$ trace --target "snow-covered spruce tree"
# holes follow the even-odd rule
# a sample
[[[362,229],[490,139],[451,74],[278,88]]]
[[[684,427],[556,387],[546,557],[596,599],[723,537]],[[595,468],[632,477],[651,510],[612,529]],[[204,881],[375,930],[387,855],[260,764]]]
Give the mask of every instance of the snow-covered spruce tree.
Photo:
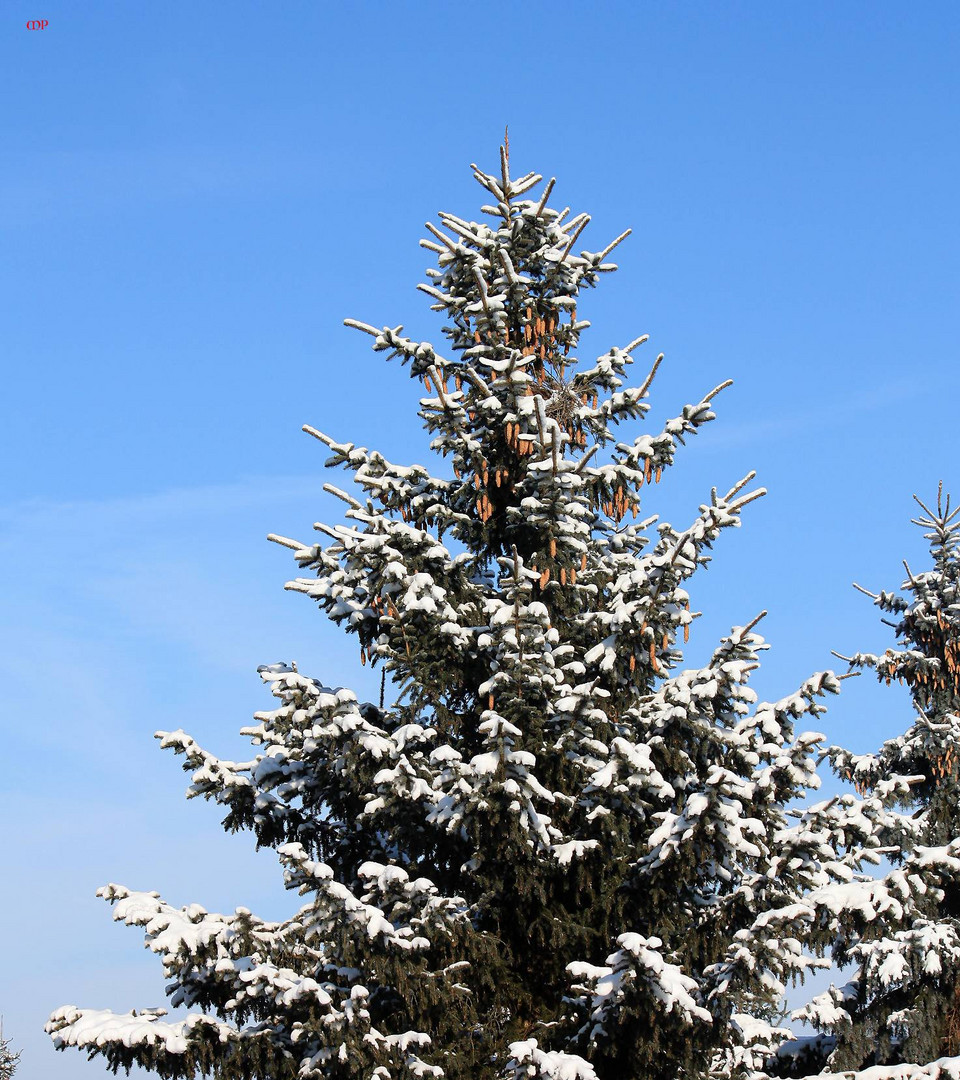
[[[872,670],[888,685],[895,681],[908,686],[915,714],[906,732],[884,743],[877,754],[856,755],[836,747],[830,750],[835,769],[854,783],[875,811],[872,844],[895,864],[886,876],[849,889],[813,895],[823,944],[831,941],[837,961],[852,964],[852,979],[815,999],[801,1014],[831,1037],[821,1044],[830,1054],[824,1061],[837,1072],[904,1063],[925,1065],[947,1056],[954,1059],[926,1071],[923,1075],[960,1074],[960,730],[960,508],[951,511],[940,490],[935,513],[918,500],[922,513],[914,522],[923,528],[931,549],[933,568],[915,576],[906,565],[905,595],[886,592],[871,595],[879,609],[890,614],[899,646],[879,655],[860,653],[848,658],[853,668]],[[869,1075],[905,1077],[914,1073],[894,1069]]]
[[[17,1070],[21,1055],[20,1051],[14,1051],[11,1046],[10,1040],[4,1037],[2,1021],[0,1019],[0,1080],[11,1080]]]
[[[742,493],[753,474],[705,502],[682,529],[639,514],[642,499],[672,464],[679,444],[711,420],[714,391],[688,405],[658,433],[617,442],[614,425],[643,417],[657,362],[639,386],[624,389],[626,370],[643,338],[579,365],[579,293],[616,266],[605,261],[622,236],[597,254],[576,249],[589,217],[549,207],[553,181],[535,198],[536,174],[513,180],[503,151],[500,177],[473,170],[491,200],[485,225],[445,214],[424,244],[439,260],[424,290],[445,318],[446,350],[352,320],[380,352],[400,358],[426,389],[420,412],[445,475],[389,463],[381,454],[307,428],[352,477],[355,495],[327,486],[347,504],[348,525],[318,526],[329,542],[312,546],[280,538],[310,575],[291,582],[357,640],[362,660],[382,667],[395,702],[366,705],[281,663],[261,670],[278,703],[245,732],[259,749],[245,764],[219,760],[181,731],[159,735],[194,775],[190,792],[226,806],[225,828],[252,830],[258,845],[274,847],[304,906],[286,922],[265,923],[244,909],[221,916],[113,885],[101,890],[120,920],[143,927],[150,947],[162,956],[172,1002],[195,1010],[184,1021],[164,1022],[158,1009],[124,1014],[62,1007],[47,1025],[59,1047],[80,1046],[116,1067],[139,1063],[163,1076],[402,1079],[413,1077],[650,1080],[740,1075],[781,1037],[773,1025],[785,982],[811,966],[798,940],[809,911],[796,901],[821,876],[822,838],[789,826],[783,807],[815,783],[816,735],[794,735],[794,721],[820,713],[819,695],[836,688],[835,676],[821,673],[777,704],[758,704],[747,682],[764,645],[751,623],[723,637],[704,668],[681,671],[679,643],[694,620],[685,586],[717,538],[762,491]]]

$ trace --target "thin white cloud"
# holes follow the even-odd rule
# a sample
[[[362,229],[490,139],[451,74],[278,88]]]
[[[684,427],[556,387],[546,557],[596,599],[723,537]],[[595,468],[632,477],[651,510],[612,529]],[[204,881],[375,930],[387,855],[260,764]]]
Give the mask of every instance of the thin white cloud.
[[[923,387],[905,379],[862,390],[855,395],[845,398],[827,389],[818,395],[812,391],[809,397],[817,403],[793,410],[788,400],[781,412],[775,401],[766,411],[763,419],[734,424],[729,422],[716,426],[709,434],[709,443],[716,448],[747,444],[764,447],[787,438],[795,439],[799,432],[822,430],[846,419],[896,407],[905,402],[918,398],[924,391]]]

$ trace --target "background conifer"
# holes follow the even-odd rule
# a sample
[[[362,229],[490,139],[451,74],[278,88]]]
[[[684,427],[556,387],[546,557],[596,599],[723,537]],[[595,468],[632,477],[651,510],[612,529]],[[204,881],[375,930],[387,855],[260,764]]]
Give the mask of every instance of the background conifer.
[[[952,510],[941,489],[934,510],[917,500],[921,512],[914,523],[923,528],[930,545],[932,567],[915,575],[907,564],[903,593],[869,593],[896,634],[897,646],[879,655],[861,652],[847,659],[855,669],[871,670],[887,685],[897,682],[908,687],[915,716],[903,734],[886,741],[877,753],[857,755],[835,747],[830,752],[836,771],[856,785],[872,823],[866,830],[866,844],[892,861],[894,869],[877,879],[869,878],[815,896],[819,942],[829,943],[836,961],[850,966],[851,978],[841,987],[832,987],[800,1012],[829,1037],[818,1042],[820,1063],[843,1072],[878,1066],[927,1065],[942,1058],[955,1058],[942,1066],[953,1077],[960,1063],[960,743],[960,508]],[[870,1075],[905,1077],[902,1068]],[[928,1075],[939,1075],[939,1065]]]
[[[4,1037],[2,1022],[0,1020],[0,1080],[11,1080],[17,1070],[21,1054],[13,1050],[9,1039]]]

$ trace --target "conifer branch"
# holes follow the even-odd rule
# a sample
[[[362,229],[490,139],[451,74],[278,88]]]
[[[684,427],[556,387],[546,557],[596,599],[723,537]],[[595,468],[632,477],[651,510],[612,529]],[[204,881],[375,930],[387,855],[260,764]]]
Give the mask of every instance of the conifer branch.
[[[354,509],[359,510],[363,509],[362,504],[343,490],[330,483],[324,483],[321,488],[326,492],[336,497]]]
[[[942,516],[941,504],[942,494],[942,480],[939,485],[938,496],[938,513],[935,515],[920,499],[916,494],[911,495],[913,499],[933,521]]]
[[[303,424],[301,430],[321,442],[331,449],[338,449],[338,444],[329,436],[308,424]]]
[[[595,455],[599,448],[599,444],[594,444],[583,456],[578,463],[575,470],[577,473],[582,474],[585,467],[592,457]]]
[[[466,226],[462,224],[452,215],[441,213],[438,215],[446,227],[459,235],[474,247],[477,247],[477,236]],[[443,239],[442,235],[437,231],[433,234]]]
[[[474,266],[473,271],[478,287],[484,312],[489,315],[488,294],[488,286],[478,266]]]
[[[492,175],[487,174],[475,163],[471,163],[470,168],[472,169],[474,178],[479,184],[492,194],[493,194],[499,203],[503,201],[503,194],[499,185]]]
[[[495,250],[503,266],[508,279],[512,285],[520,284],[520,279],[515,269],[509,254],[505,248],[502,247]]]
[[[541,445],[545,452],[547,446],[547,440],[546,436],[547,420],[544,403],[542,396],[537,395],[535,403],[535,416],[538,428]]]
[[[539,219],[553,190],[556,182],[556,178],[551,178],[548,182],[536,208],[535,214],[535,218]]]
[[[440,290],[425,283],[418,283],[416,287],[418,291],[420,291],[433,298],[445,307],[450,308],[452,305],[449,297]]]
[[[852,586],[858,591],[875,601],[879,599],[879,594],[876,594],[861,586],[857,583],[853,581]]]
[[[508,359],[506,368],[503,373],[503,377],[509,383],[514,372],[517,366],[518,360],[522,358],[522,354],[516,349],[511,349]]]
[[[443,384],[436,366],[431,365],[428,370],[431,377],[436,388],[438,396],[444,408],[449,410],[451,406],[446,396],[444,389]]]
[[[729,501],[751,481],[755,478],[757,474],[755,470],[751,470],[729,490],[725,497],[725,501]]]
[[[342,325],[357,329],[374,337],[379,337],[381,330],[369,324],[353,319],[344,319]]]
[[[585,224],[590,221],[590,216],[585,213],[579,213],[565,223],[561,231],[568,234],[581,222]]]
[[[316,531],[323,533],[331,538],[339,541],[343,539],[342,535],[336,531],[336,529],[322,522],[314,522],[312,527]]]
[[[500,160],[501,168],[503,201],[509,205],[510,195],[509,160],[509,142],[505,130],[505,145],[500,147]]]
[[[729,505],[732,512],[738,512],[744,507],[750,503],[762,497],[766,497],[767,489],[763,488],[759,488]]]
[[[426,222],[425,227],[436,237],[437,237],[450,253],[457,255],[458,249],[439,229],[430,222]]]
[[[733,379],[728,379],[717,386],[706,395],[704,397],[701,401],[709,402],[719,393],[725,389],[733,385]]]
[[[311,550],[311,546],[274,533],[269,533],[266,538],[267,540],[295,551],[304,551]]]
[[[604,249],[597,255],[596,262],[602,262],[606,256],[610,254],[620,243],[632,234],[632,229],[628,228],[622,233]]]
[[[516,675],[516,691],[518,698],[522,696],[524,656],[520,622],[520,563],[517,546],[512,544],[514,579],[514,614],[513,619],[515,636],[517,644],[517,663],[515,667]]]
[[[535,173],[530,173],[517,180],[511,180],[511,196],[515,197],[523,194],[542,180],[542,175]]]
[[[473,385],[476,390],[486,398],[490,394],[490,389],[487,384],[471,365],[464,365],[462,371],[462,375]]]
[[[638,400],[643,398],[647,393],[664,358],[664,354],[660,353],[657,357],[649,373],[639,389],[638,394]],[[637,339],[638,343],[647,339],[645,335],[642,339]]]
[[[629,355],[636,348],[645,343],[649,340],[649,334],[643,334],[631,341],[627,346],[623,348],[622,352]],[[660,354],[656,362],[658,366],[663,358],[663,354]]]
[[[590,215],[584,215],[584,219],[580,224],[571,237],[559,259],[557,265],[561,265],[570,253],[577,240],[591,220]]]

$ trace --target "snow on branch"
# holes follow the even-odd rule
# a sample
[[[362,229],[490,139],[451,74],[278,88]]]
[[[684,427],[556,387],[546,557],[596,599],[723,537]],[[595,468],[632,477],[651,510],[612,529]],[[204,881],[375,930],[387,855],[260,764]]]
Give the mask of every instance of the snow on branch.
[[[502,1076],[511,1080],[597,1080],[597,1075],[592,1065],[582,1057],[558,1051],[541,1050],[536,1039],[531,1038],[524,1041],[510,1043],[509,1048],[510,1058],[506,1064]]]

